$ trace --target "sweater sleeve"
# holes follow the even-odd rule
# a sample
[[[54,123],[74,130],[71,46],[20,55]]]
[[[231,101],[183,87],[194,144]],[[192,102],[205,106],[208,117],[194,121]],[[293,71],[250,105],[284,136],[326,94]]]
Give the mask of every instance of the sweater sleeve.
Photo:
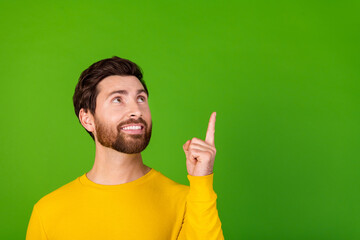
[[[36,205],[35,205],[32,212],[28,226],[26,236],[26,240],[47,240],[46,234],[44,230],[43,226],[41,222],[40,217],[37,210]]]
[[[204,240],[202,239],[211,240],[220,240],[224,239],[220,221],[216,205],[217,196],[213,189],[213,174],[205,176],[195,176],[187,175],[190,183],[190,189],[187,197],[185,213],[182,226],[177,240]]]

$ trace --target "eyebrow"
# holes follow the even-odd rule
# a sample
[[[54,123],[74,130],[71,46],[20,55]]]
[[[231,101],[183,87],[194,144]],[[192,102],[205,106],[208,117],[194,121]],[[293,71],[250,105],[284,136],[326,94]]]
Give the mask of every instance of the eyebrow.
[[[114,94],[118,94],[127,95],[129,94],[128,91],[124,90],[118,90],[111,92],[107,97],[107,98],[113,95]],[[144,93],[146,94],[146,91],[144,89],[141,89],[137,90],[137,95],[143,92]]]

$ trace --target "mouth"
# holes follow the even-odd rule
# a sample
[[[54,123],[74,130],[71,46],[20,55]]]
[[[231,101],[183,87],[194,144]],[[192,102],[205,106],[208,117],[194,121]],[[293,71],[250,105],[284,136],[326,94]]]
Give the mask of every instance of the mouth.
[[[142,134],[144,131],[144,125],[140,124],[129,124],[121,127],[121,131],[125,132],[129,134]]]

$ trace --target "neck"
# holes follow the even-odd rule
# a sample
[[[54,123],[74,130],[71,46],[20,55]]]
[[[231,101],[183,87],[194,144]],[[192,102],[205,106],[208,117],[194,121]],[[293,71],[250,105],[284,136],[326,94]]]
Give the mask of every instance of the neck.
[[[93,167],[86,175],[88,179],[96,183],[106,185],[112,185],[121,184],[133,181],[143,176],[152,169],[151,168],[143,164],[141,153],[131,154],[127,154],[119,152],[110,148],[105,147],[100,144],[96,143],[96,147],[95,160]]]

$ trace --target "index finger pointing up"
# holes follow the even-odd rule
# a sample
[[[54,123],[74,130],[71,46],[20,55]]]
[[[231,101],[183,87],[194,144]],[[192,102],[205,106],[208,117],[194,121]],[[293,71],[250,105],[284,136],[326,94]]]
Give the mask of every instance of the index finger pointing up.
[[[210,117],[210,118],[206,135],[205,142],[206,142],[214,146],[214,140],[215,126],[216,116],[216,112],[213,112]]]

